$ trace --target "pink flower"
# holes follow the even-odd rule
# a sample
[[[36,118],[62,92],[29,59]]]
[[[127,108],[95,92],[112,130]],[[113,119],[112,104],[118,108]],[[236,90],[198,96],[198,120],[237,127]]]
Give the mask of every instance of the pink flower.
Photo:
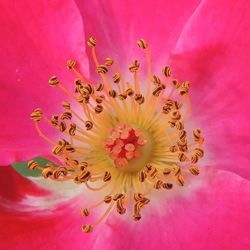
[[[1,112],[0,185],[0,249],[7,249],[165,249],[249,249],[250,220],[249,211],[250,204],[249,163],[248,153],[249,149],[249,112],[248,105],[250,93],[247,84],[249,80],[248,66],[249,62],[248,50],[249,38],[249,1],[224,0],[220,1],[162,1],[154,2],[137,1],[125,4],[117,1],[77,1],[77,5],[70,1],[38,1],[34,2],[28,1],[9,3],[2,1],[0,23],[2,67],[0,77],[2,81],[0,96]],[[73,57],[78,63],[78,68],[87,79],[97,80],[96,68],[91,59],[91,49],[85,50],[85,43],[90,36],[96,37],[97,43],[96,49],[100,62],[110,55],[121,71],[125,71],[135,57],[140,63],[139,72],[142,79],[147,73],[143,49],[138,48],[136,41],[142,37],[147,41],[152,55],[153,72],[160,76],[163,65],[170,64],[173,75],[181,81],[190,80],[191,115],[185,125],[189,134],[196,125],[202,127],[202,134],[205,138],[205,158],[199,163],[201,175],[192,177],[190,173],[185,180],[185,187],[175,187],[171,190],[154,191],[150,197],[150,203],[143,208],[142,219],[136,223],[131,218],[128,206],[125,215],[120,215],[114,211],[89,234],[82,234],[81,227],[87,219],[91,224],[100,218],[99,210],[107,211],[105,205],[101,205],[91,213],[89,218],[80,218],[80,210],[93,204],[103,198],[105,194],[87,191],[81,185],[57,183],[39,178],[25,178],[16,173],[9,165],[14,162],[26,160],[39,155],[47,157],[51,149],[51,145],[39,137],[33,124],[28,117],[35,107],[41,107],[48,117],[57,112],[62,100],[67,101],[67,96],[57,88],[52,88],[46,83],[52,74],[57,74],[60,84],[71,90],[75,75],[70,71],[65,69],[65,62]],[[147,148],[151,140],[149,135],[142,132],[129,123],[132,128],[120,123],[110,130],[103,146],[116,168],[125,168],[130,165],[131,159],[140,161],[145,154],[134,153],[145,147],[148,154],[153,149]],[[52,140],[58,140],[58,134],[52,127],[42,127],[42,131]],[[40,113],[38,109],[32,117],[39,120]],[[131,68],[136,69],[138,63],[134,62]],[[140,41],[139,46],[144,48],[144,41]],[[128,77],[134,76],[127,70]],[[29,166],[37,166],[32,161]],[[121,160],[120,153],[126,156]],[[109,179],[110,170],[105,178]],[[88,40],[93,46],[94,40]],[[93,139],[91,143],[99,143]],[[105,67],[98,70],[106,71]],[[105,127],[105,123],[98,123]]]

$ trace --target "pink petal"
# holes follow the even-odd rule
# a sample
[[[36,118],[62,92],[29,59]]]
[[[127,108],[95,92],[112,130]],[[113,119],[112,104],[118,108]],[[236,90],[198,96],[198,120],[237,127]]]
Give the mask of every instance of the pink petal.
[[[200,126],[204,133],[206,139],[207,157],[208,164],[217,167],[230,170],[248,178],[250,177],[249,159],[250,143],[250,135],[249,131],[250,117],[250,89],[247,84],[250,80],[249,67],[250,61],[249,52],[250,35],[249,28],[250,18],[249,14],[250,8],[249,1],[224,0],[219,2],[215,0],[203,2],[190,19],[183,31],[175,48],[171,57],[171,62],[176,77],[182,80],[187,79],[192,81],[191,96],[192,104],[192,121]]]
[[[15,202],[21,201],[26,195],[39,196],[47,195],[50,193],[35,185],[33,182],[24,177],[20,175],[10,166],[0,167],[0,191],[1,189],[0,196],[0,200],[2,201],[6,200],[10,201]]]
[[[65,203],[59,203],[55,206],[51,206],[50,203],[54,203],[54,199],[61,198],[50,191],[42,189],[30,180],[18,174],[11,166],[4,166],[0,168],[0,249],[11,249],[16,250],[36,249],[40,250],[49,249],[74,249],[78,250],[85,248],[90,250],[95,239],[93,239],[94,235],[86,235],[82,233],[81,226],[83,223],[83,219],[80,214],[82,208],[87,206],[86,202],[82,194],[69,200]]]
[[[166,191],[162,191],[158,196],[151,199],[151,203],[143,212],[143,218],[138,222],[132,222],[127,223],[128,219],[123,220],[118,217],[114,218],[110,217],[103,233],[96,242],[96,249],[100,248],[104,242],[107,249],[147,249],[192,250],[206,249],[221,250],[250,249],[250,217],[249,213],[250,205],[250,182],[230,172],[218,170],[214,170],[210,169],[204,170],[203,178],[197,177],[197,181],[192,182],[190,186],[185,187],[178,191],[173,190],[166,194]]]
[[[232,173],[209,168],[203,170],[201,176],[195,177],[193,182],[189,182],[186,186],[174,189],[168,192],[164,191],[158,191],[158,195],[151,196],[151,204],[144,208],[142,221],[137,222],[131,221],[131,216],[112,214],[107,221],[100,225],[90,234],[83,234],[80,229],[82,223],[87,220],[79,217],[79,212],[82,207],[86,206],[86,202],[81,195],[68,201],[52,210],[33,211],[32,213],[11,208],[6,209],[0,203],[0,249],[7,249],[55,249],[103,249],[103,245],[107,249],[167,249],[174,250],[178,249],[189,250],[212,249],[217,250],[249,249],[250,218],[249,214],[250,202],[250,182]]]
[[[50,117],[55,110],[60,110],[61,99],[67,99],[67,96],[58,89],[53,89],[48,86],[48,80],[52,75],[56,74],[66,86],[73,85],[72,82],[75,77],[73,73],[68,71],[66,65],[66,60],[72,58],[77,60],[83,64],[82,70],[87,74],[88,63],[84,51],[85,47],[84,40],[82,21],[77,8],[71,1],[60,1],[58,0],[50,2],[42,0],[32,1],[16,1],[12,3],[2,1],[0,22],[1,26],[0,34],[1,42],[1,71],[0,112],[2,115],[0,123],[1,128],[0,137],[0,163],[5,164],[30,158],[48,151],[48,144],[43,141],[38,135],[29,116],[32,111],[37,107],[41,107],[44,111]],[[48,129],[49,137],[55,132]]]
[[[201,1],[195,0],[187,1],[183,0],[175,1],[168,0],[148,1],[115,1],[117,0],[103,1],[96,0],[90,1],[85,1],[77,0],[76,2],[82,15],[83,20],[86,28],[85,33],[87,38],[93,36],[97,38],[97,53],[101,60],[107,57],[114,59],[118,67],[123,70],[128,69],[128,66],[134,58],[139,59],[145,54],[138,47],[136,43],[141,38],[145,39],[149,44],[153,57],[155,63],[159,58],[163,59],[162,64],[166,63],[167,56],[170,50],[175,44],[183,27],[199,3]],[[94,68],[92,66],[93,73],[95,76]]]

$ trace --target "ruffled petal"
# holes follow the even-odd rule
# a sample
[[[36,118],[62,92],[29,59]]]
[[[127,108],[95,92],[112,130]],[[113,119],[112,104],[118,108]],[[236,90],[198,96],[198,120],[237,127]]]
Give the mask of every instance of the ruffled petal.
[[[34,183],[28,179],[20,175],[10,166],[0,167],[0,187],[1,193],[0,192],[1,201],[2,205],[4,201],[13,202],[18,202],[25,198],[26,195],[34,196],[38,197],[46,195],[50,194],[48,193],[50,192],[43,190],[45,189],[40,188]]]
[[[79,210],[87,204],[82,194],[70,200],[66,203],[60,204],[56,208],[37,211],[33,209],[31,212],[10,209],[6,210],[0,205],[0,220],[1,224],[0,233],[0,248],[5,249],[27,249],[27,245],[31,249],[99,249],[105,248],[110,250],[123,249],[166,249],[175,250],[180,249],[185,250],[216,249],[249,249],[250,218],[249,214],[250,194],[250,183],[237,175],[229,172],[208,168],[203,170],[200,177],[195,177],[194,181],[190,181],[186,186],[174,189],[166,194],[166,191],[159,191],[158,195],[151,196],[151,204],[145,207],[142,212],[143,218],[138,222],[132,221],[129,215],[120,216],[115,213],[110,216],[107,221],[101,224],[90,234],[82,234],[80,227],[87,219],[80,219]]]
[[[123,220],[110,216],[102,235],[96,241],[94,249],[100,249],[104,241],[107,249],[153,249],[187,250],[191,249],[194,250],[207,249],[220,250],[249,249],[250,245],[249,235],[250,233],[250,217],[249,213],[250,205],[250,182],[230,172],[219,170],[210,169],[203,170],[203,177],[194,177],[198,180],[192,182],[183,188],[171,191],[167,195],[165,190],[156,197],[152,197],[150,206],[144,208],[142,219],[138,222]]]
[[[48,152],[48,144],[41,139],[38,135],[29,116],[35,108],[40,107],[50,116],[55,111],[55,107],[59,107],[62,99],[67,99],[66,95],[58,89],[52,89],[48,85],[48,79],[55,74],[66,86],[71,84],[75,77],[73,73],[68,71],[66,65],[66,60],[72,58],[83,64],[82,71],[88,73],[88,63],[85,54],[84,34],[82,20],[78,10],[74,3],[70,1],[61,1],[57,0],[52,2],[41,0],[37,1],[16,1],[11,4],[5,1],[1,1],[1,7],[2,13],[0,19],[1,29],[0,33],[1,41],[1,70],[0,77],[1,81],[0,102],[0,111],[1,115],[0,124],[1,129],[0,136],[0,162],[2,165],[30,158],[34,156],[41,155]],[[54,131],[45,128],[47,133],[52,136]]]
[[[117,1],[113,0],[105,1],[96,0],[90,1],[75,0],[78,5],[86,28],[85,31],[86,38],[92,36],[97,38],[97,53],[101,60],[109,56],[116,61],[119,68],[123,69],[127,69],[130,62],[135,58],[140,60],[143,53],[140,52],[136,43],[138,39],[144,38],[149,44],[153,57],[155,63],[159,58],[164,59],[161,63],[166,63],[167,56],[170,50],[174,46],[183,27],[199,3],[199,0],[192,0],[188,2],[184,0],[178,1],[163,0],[153,1],[134,1],[130,0],[126,1]],[[95,74],[93,66],[92,73]]]
[[[185,27],[171,56],[171,63],[176,77],[182,80],[190,80],[192,83],[191,89],[192,111],[192,120],[201,127],[204,133],[206,140],[207,163],[216,167],[233,171],[247,178],[250,177],[249,159],[250,139],[249,129],[250,117],[250,111],[248,107],[250,102],[250,89],[247,84],[250,80],[250,76],[248,66],[250,62],[249,52],[250,34],[249,29],[250,19],[249,14],[250,6],[248,1],[225,0],[221,1],[211,0],[213,1],[204,1],[195,12]]]
[[[86,202],[79,193],[83,192],[81,188],[72,182],[63,183],[39,178],[26,178],[20,175],[10,166],[4,166],[0,168],[0,222],[1,226],[0,231],[0,249],[16,249],[20,250],[25,249],[68,249],[73,241],[72,249],[82,249],[83,240],[77,241],[85,236],[81,233],[81,218],[80,216],[81,206],[86,206]],[[89,241],[84,245],[90,247]]]

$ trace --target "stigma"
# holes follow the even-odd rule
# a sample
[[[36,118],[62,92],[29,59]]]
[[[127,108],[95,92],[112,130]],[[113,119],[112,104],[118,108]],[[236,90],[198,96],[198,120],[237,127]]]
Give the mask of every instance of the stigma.
[[[142,133],[143,133],[141,129],[135,129],[129,125],[123,124],[118,124],[115,128],[111,128],[108,134],[108,138],[104,142],[104,146],[106,151],[110,158],[114,160],[115,167],[118,168],[125,170],[123,171],[135,172],[137,171],[137,167],[135,164],[136,161],[133,161],[133,159],[141,157],[141,152],[140,147],[148,148],[147,141],[143,136],[142,138]],[[146,164],[146,161],[143,165],[141,158],[140,162],[142,166]]]
[[[96,72],[99,77],[99,81],[91,81],[79,72],[76,60],[68,60],[67,66],[77,78],[72,84],[74,91],[66,88],[56,75],[49,78],[49,84],[53,87],[57,87],[72,99],[72,103],[66,101],[61,104],[63,112],[50,118],[46,116],[40,108],[36,108],[30,116],[39,135],[51,145],[51,153],[60,159],[61,165],[55,165],[52,161],[41,167],[35,160],[29,161],[28,166],[31,170],[38,169],[43,177],[58,181],[72,181],[92,191],[101,200],[96,204],[92,204],[82,209],[81,214],[86,220],[93,210],[101,206],[107,207],[105,211],[96,221],[83,224],[82,229],[85,233],[92,232],[96,226],[102,222],[111,214],[116,211],[120,215],[127,214],[127,206],[133,205],[131,217],[134,221],[139,221],[142,217],[143,207],[150,205],[150,198],[158,190],[165,190],[169,192],[176,185],[183,187],[189,175],[198,175],[200,171],[197,163],[204,155],[203,145],[204,139],[199,128],[188,131],[186,125],[191,110],[190,95],[190,85],[188,81],[181,82],[172,78],[170,66],[163,66],[161,75],[153,74],[151,58],[147,42],[143,39],[137,40],[138,47],[144,51],[148,69],[141,69],[139,60],[133,60],[125,72],[120,70],[118,65],[109,57],[100,63],[96,53],[97,42],[92,36],[87,42],[92,52],[93,60],[96,66]],[[55,141],[47,136],[41,128],[41,122],[47,123],[57,131],[61,139]],[[106,193],[102,197],[99,193]],[[132,79],[128,75],[132,75]]]

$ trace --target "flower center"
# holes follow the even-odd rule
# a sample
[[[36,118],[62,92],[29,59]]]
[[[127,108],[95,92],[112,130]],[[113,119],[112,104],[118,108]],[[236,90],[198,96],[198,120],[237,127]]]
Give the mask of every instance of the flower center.
[[[152,150],[152,140],[145,139],[148,135],[146,136],[145,132],[140,129],[136,129],[129,125],[123,124],[119,124],[114,128],[110,129],[108,133],[108,138],[104,142],[104,147],[107,154],[114,162],[116,168],[122,171],[133,173],[137,172],[143,168],[149,161],[151,156],[150,153]]]
[[[138,41],[138,46],[145,51],[146,58],[148,65],[146,83],[141,83],[139,72],[140,63],[135,59],[128,68],[134,79],[130,82],[126,80],[111,58],[106,58],[103,64],[99,63],[95,49],[97,41],[93,38],[89,38],[88,43],[92,50],[92,54],[101,82],[90,83],[88,79],[79,72],[75,61],[70,59],[67,63],[68,68],[76,74],[75,87],[74,91],[67,89],[56,76],[52,76],[49,81],[51,86],[58,87],[78,104],[78,109],[72,107],[69,102],[63,102],[64,113],[58,115],[54,115],[49,119],[40,108],[35,109],[31,116],[39,135],[51,145],[52,154],[61,159],[62,164],[57,166],[51,162],[43,166],[32,160],[27,164],[30,169],[40,169],[43,177],[52,179],[56,181],[64,181],[73,180],[76,184],[80,184],[93,191],[97,192],[101,190],[107,193],[97,204],[90,205],[82,210],[82,215],[86,217],[95,209],[101,205],[108,205],[107,209],[95,223],[83,225],[82,230],[87,233],[91,231],[100,223],[115,209],[120,214],[124,214],[128,205],[133,204],[133,218],[136,222],[141,219],[142,210],[150,201],[149,197],[158,189],[170,190],[175,185],[184,186],[188,174],[199,175],[197,161],[204,156],[202,145],[204,141],[200,129],[193,130],[193,142],[188,141],[187,131],[185,127],[190,111],[189,82],[180,82],[171,78],[171,71],[167,65],[162,68],[162,77],[152,74],[151,60],[147,43],[142,39]],[[52,125],[62,136],[59,141],[55,141],[45,135],[40,126],[42,117],[46,124]]]

